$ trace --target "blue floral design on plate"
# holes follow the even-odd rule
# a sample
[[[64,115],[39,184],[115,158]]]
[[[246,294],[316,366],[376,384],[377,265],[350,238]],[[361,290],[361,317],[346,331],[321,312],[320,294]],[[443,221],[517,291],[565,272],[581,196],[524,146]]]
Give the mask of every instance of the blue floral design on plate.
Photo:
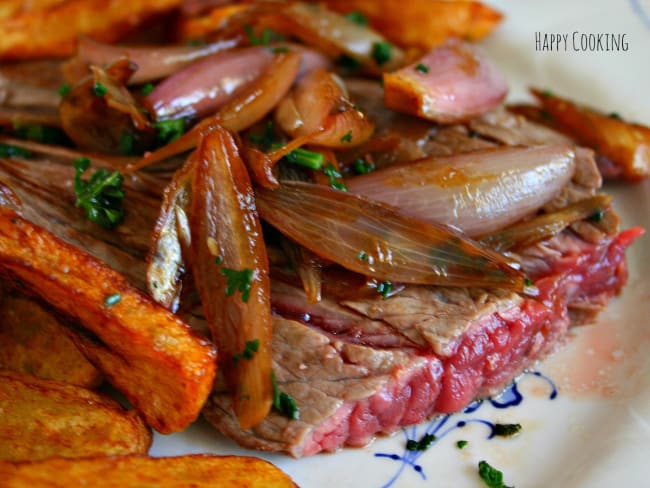
[[[521,404],[524,398],[518,388],[518,383],[523,378],[530,375],[544,379],[550,385],[549,401],[557,398],[557,388],[551,379],[536,371],[528,371],[522,375],[498,396],[482,400],[477,400],[466,407],[461,413],[441,415],[435,418],[426,426],[420,425],[402,429],[405,440],[403,454],[378,452],[373,456],[400,462],[398,470],[382,488],[389,488],[399,479],[405,469],[413,469],[424,480],[428,479],[421,465],[417,461],[425,452],[421,450],[409,450],[406,446],[419,441],[429,441],[432,447],[446,437],[449,433],[473,423],[484,424],[488,429],[487,440],[495,437],[495,424],[487,420],[473,416],[486,402],[495,408],[502,409],[515,407]]]

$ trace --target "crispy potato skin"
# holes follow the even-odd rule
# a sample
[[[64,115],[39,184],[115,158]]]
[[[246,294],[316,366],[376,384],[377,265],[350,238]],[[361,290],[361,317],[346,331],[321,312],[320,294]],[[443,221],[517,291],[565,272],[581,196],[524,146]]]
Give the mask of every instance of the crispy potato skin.
[[[419,0],[410,0],[403,2],[392,0],[325,0],[321,2],[333,10],[343,13],[358,11],[362,13],[368,18],[370,25],[376,29],[393,42],[404,47],[416,47],[426,51],[442,43],[450,37],[471,40],[480,40],[492,32],[502,19],[502,14],[487,5],[477,1]]]
[[[547,123],[575,140],[579,143],[592,148],[599,154],[607,158],[620,169],[622,178],[629,181],[636,182],[650,177],[650,128],[639,124],[630,123],[615,117],[604,114],[588,107],[582,106],[560,97],[537,89],[531,89],[532,94],[537,98],[548,118]]]
[[[167,458],[149,458],[142,456],[131,456],[77,459],[52,459],[40,462],[22,463],[0,462],[0,478],[5,488],[67,488],[73,486],[92,486],[96,488],[111,487],[150,487],[169,488],[194,487],[229,488],[233,487],[250,488],[290,488],[298,486],[288,476],[269,462],[254,457],[191,455]]]
[[[68,457],[83,457],[97,455],[146,454],[152,442],[152,433],[137,412],[125,410],[118,402],[104,395],[73,385],[7,371],[0,371],[0,459],[11,461],[40,460],[55,456]]]
[[[48,2],[41,1],[40,8],[26,8],[10,6],[0,8],[0,59],[11,60],[44,57],[63,57],[74,54],[77,38],[81,35],[88,35],[98,40],[114,42],[154,15],[166,12],[180,5],[183,0],[76,0],[56,1],[52,0]]]
[[[187,324],[133,287],[118,273],[88,254],[62,241],[52,234],[19,216],[11,210],[0,208],[0,273],[23,291],[34,294],[97,338],[91,338],[79,332],[76,336],[76,341],[86,355],[143,415],[148,424],[163,433],[179,431],[196,419],[211,389],[215,373],[216,352],[210,344],[195,337]],[[116,296],[120,299],[114,303],[107,302],[107,298]]]
[[[96,387],[104,380],[101,372],[87,360],[67,334],[65,328],[57,319],[38,303],[28,298],[0,288],[0,362],[0,368],[33,375],[41,378],[56,380],[88,388]]]

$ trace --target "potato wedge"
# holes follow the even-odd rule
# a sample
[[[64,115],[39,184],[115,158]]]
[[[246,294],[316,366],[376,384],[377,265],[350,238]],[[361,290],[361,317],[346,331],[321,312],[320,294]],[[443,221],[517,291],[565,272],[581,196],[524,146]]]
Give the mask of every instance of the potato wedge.
[[[531,88],[532,93],[542,105],[543,113],[549,117],[548,124],[574,139],[580,144],[593,148],[599,155],[605,157],[621,170],[621,178],[631,181],[639,181],[650,176],[650,128],[640,124],[630,123],[623,120],[615,113],[608,115],[591,108],[579,105],[549,92]]]
[[[67,335],[64,326],[50,313],[35,301],[0,288],[1,295],[0,300],[0,368],[33,375],[41,378],[57,380],[88,388],[93,388],[99,385],[103,378],[101,372],[87,360]]]
[[[176,457],[154,458],[139,456],[127,456],[79,459],[52,459],[38,462],[22,463],[0,462],[0,478],[5,488],[67,488],[71,486],[92,486],[96,488],[111,487],[146,487],[169,488],[195,487],[228,488],[232,487],[251,488],[288,488],[297,486],[290,477],[269,462],[252,457],[194,455]]]
[[[448,38],[453,37],[468,40],[480,40],[489,34],[499,23],[503,17],[501,13],[478,1],[412,0],[401,2],[390,0],[326,0],[319,2],[340,13],[359,12],[366,16],[371,26],[395,43],[403,47],[415,47],[426,50],[443,43]]]
[[[196,419],[213,383],[215,371],[216,353],[210,344],[193,336],[187,324],[133,287],[118,273],[86,253],[62,241],[52,234],[19,216],[11,210],[0,208],[0,274],[27,292],[35,295],[81,326],[94,337],[77,335],[90,357],[113,385],[142,413],[147,423],[164,434],[181,430]]]
[[[61,2],[42,2],[42,9],[7,9],[6,18],[0,18],[0,59],[20,59],[42,57],[60,57],[73,55],[77,38],[81,35],[88,35],[99,40],[114,42],[133,30],[144,21],[153,16],[170,10],[180,5],[183,0],[69,0]]]
[[[40,460],[55,456],[68,457],[81,457],[101,455],[146,454],[152,442],[152,433],[137,412],[124,409],[118,402],[104,395],[76,386],[56,381],[40,379],[32,376],[6,371],[0,371],[0,459],[12,461]]]

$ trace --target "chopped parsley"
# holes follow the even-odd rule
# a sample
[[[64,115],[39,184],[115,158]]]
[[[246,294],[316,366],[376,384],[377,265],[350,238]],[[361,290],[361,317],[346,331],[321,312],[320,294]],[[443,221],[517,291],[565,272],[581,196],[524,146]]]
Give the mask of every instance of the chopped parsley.
[[[461,450],[465,448],[468,444],[468,441],[464,440],[460,440],[456,442],[456,447]]]
[[[104,305],[107,307],[111,307],[115,305],[121,301],[121,296],[118,292],[114,294],[110,295],[104,300]]]
[[[215,263],[218,264],[218,265],[223,263],[223,257],[219,256],[218,255],[215,259]]]
[[[416,65],[415,69],[420,72],[425,74],[429,72],[430,69],[429,66],[428,66],[424,64],[420,63]]]
[[[151,83],[147,83],[141,87],[140,92],[142,96],[146,96],[150,94],[154,89],[154,85]]]
[[[68,139],[64,131],[57,127],[48,126],[37,124],[33,124],[14,122],[13,125],[13,130],[16,136],[20,138],[46,144],[59,144],[63,145],[68,143]]]
[[[95,171],[88,180],[81,180],[82,175],[89,167],[91,161],[87,158],[80,158],[73,162],[76,171],[74,179],[74,190],[77,198],[74,206],[83,208],[89,220],[107,229],[111,229],[118,225],[122,222],[124,215],[122,204],[125,193],[122,188],[123,176],[117,171],[111,172],[104,168]]]
[[[347,191],[347,188],[343,182],[339,180],[342,176],[341,174],[334,166],[330,161],[328,164],[324,166],[323,170],[324,174],[328,176],[331,187],[335,189],[343,191]]]
[[[616,112],[612,112],[607,116],[610,118],[618,120],[622,120],[622,117]]]
[[[390,60],[391,56],[392,47],[390,43],[386,42],[374,42],[372,48],[372,56],[375,61],[377,65],[382,66]]]
[[[591,221],[597,223],[602,221],[605,213],[603,209],[598,208],[594,210],[594,212],[587,219]]]
[[[135,140],[134,135],[126,131],[122,133],[119,142],[119,152],[124,155],[132,155],[133,153]]]
[[[358,259],[362,260],[363,261],[368,261],[369,257],[367,253],[364,251],[360,251],[358,255]]]
[[[173,119],[156,122],[153,124],[157,131],[157,137],[159,145],[164,145],[174,141],[174,140],[178,139],[184,134],[186,127],[186,121],[183,117],[178,119]]]
[[[58,92],[61,97],[65,97],[70,91],[71,87],[70,84],[66,83],[63,83],[59,88]]]
[[[506,437],[510,437],[516,435],[521,431],[522,427],[520,423],[512,424],[505,424],[495,423],[492,432],[494,436]]]
[[[256,46],[268,46],[272,42],[284,40],[284,37],[280,34],[266,27],[262,31],[259,35],[256,35],[253,28],[250,24],[244,25],[244,29],[251,45]]]
[[[0,157],[7,158],[12,158],[17,157],[24,158],[28,158],[32,156],[32,152],[26,149],[16,146],[4,143],[0,143]]]
[[[298,148],[286,154],[285,158],[288,162],[312,169],[317,170],[322,168],[324,160],[323,154],[316,152]]]
[[[408,440],[406,444],[406,449],[409,451],[423,451],[427,450],[430,446],[436,439],[435,435],[430,434],[426,434],[419,440]]]
[[[533,282],[530,278],[525,278],[524,283],[527,287],[533,286],[534,283]]]
[[[504,484],[503,479],[503,473],[490,465],[490,464],[483,460],[478,463],[479,475],[484,482],[487,487],[492,488],[509,488]]]
[[[265,125],[264,130],[259,133],[252,134],[249,136],[249,140],[258,146],[261,150],[266,151],[271,149],[275,141],[275,134],[272,121],[268,121]]]
[[[362,158],[358,158],[360,159],[355,160],[352,167],[354,173],[358,175],[370,173],[370,172],[374,171],[375,167],[373,163],[369,162]]]
[[[350,129],[348,132],[343,135],[340,139],[340,142],[343,143],[348,143],[352,142],[352,132]]]
[[[342,69],[348,71],[353,72],[359,70],[362,64],[356,59],[346,54],[342,54],[336,61],[337,66]]]
[[[554,93],[550,90],[546,89],[541,91],[542,96],[547,97],[554,97]]]
[[[377,287],[377,292],[381,295],[383,299],[386,299],[391,292],[393,284],[389,281],[382,281]]]
[[[358,11],[352,11],[345,15],[346,18],[351,21],[361,26],[366,26],[368,25],[368,21],[364,14]]]
[[[93,91],[96,96],[101,97],[105,96],[107,93],[107,89],[101,82],[97,81],[96,81],[93,86]]]
[[[275,47],[271,48],[271,52],[274,54],[284,53],[288,53],[289,51],[288,47],[284,46],[277,46],[279,47]]]
[[[241,294],[241,298],[244,303],[247,303],[250,297],[250,292],[252,284],[253,274],[253,270],[246,268],[241,271],[223,267],[220,269],[221,275],[227,278],[226,296],[230,297],[238,290]]]
[[[253,357],[256,352],[258,352],[260,343],[259,339],[254,339],[245,343],[245,347],[243,351],[232,356],[233,362],[236,367],[241,358],[251,361]]]
[[[275,374],[272,370],[271,375],[273,391],[273,400],[272,405],[275,410],[291,419],[296,420],[299,418],[299,411],[295,400],[288,394],[280,390],[277,384]]]

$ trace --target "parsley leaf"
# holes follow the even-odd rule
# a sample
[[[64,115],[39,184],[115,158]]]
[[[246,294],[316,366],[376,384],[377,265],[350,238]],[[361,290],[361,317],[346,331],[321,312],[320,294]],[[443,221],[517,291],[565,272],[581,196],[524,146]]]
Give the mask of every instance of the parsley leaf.
[[[352,132],[350,129],[348,132],[343,135],[340,139],[340,142],[345,142],[349,143],[352,142]]]
[[[97,81],[96,81],[93,86],[93,91],[96,96],[101,97],[105,96],[107,93],[107,89],[101,82]]]
[[[24,158],[28,158],[32,156],[32,152],[26,149],[16,146],[4,143],[0,143],[0,157],[7,158],[12,158],[17,157]]]
[[[250,292],[252,284],[253,270],[247,268],[240,271],[224,267],[221,267],[220,273],[227,278],[226,296],[230,297],[238,290],[241,294],[242,302],[247,303],[250,297]]]
[[[436,440],[436,436],[431,434],[425,434],[419,441],[413,440],[408,440],[405,448],[409,451],[424,451],[428,449],[432,443]]]
[[[366,26],[368,25],[368,21],[364,14],[358,11],[352,11],[345,15],[346,18],[351,21],[361,26]]]
[[[504,484],[503,479],[503,473],[497,469],[493,467],[488,463],[483,460],[478,463],[479,475],[484,482],[487,487],[492,488],[510,488]]]
[[[468,445],[468,441],[464,440],[460,440],[456,442],[456,444],[457,448],[462,450],[463,449]]]
[[[513,436],[517,434],[521,431],[522,427],[520,423],[514,424],[503,424],[495,423],[493,429],[493,435],[503,437],[509,437]]]
[[[272,405],[275,410],[291,419],[296,420],[299,418],[299,411],[295,400],[288,394],[280,390],[277,384],[275,374],[272,370],[271,375],[273,391],[273,400]]]
[[[420,72],[425,74],[429,72],[430,69],[429,66],[428,66],[424,64],[420,63],[416,65],[415,69]]]
[[[374,171],[375,167],[372,162],[367,162],[364,158],[360,158],[355,160],[352,167],[354,173],[358,175],[370,173],[370,172]]]
[[[377,287],[377,292],[382,295],[382,296],[385,300],[388,297],[392,290],[392,283],[389,281],[382,281]]]
[[[235,366],[236,366],[241,358],[248,360],[252,360],[253,356],[259,349],[260,342],[258,338],[247,342],[246,341],[245,347],[243,351],[234,355],[232,359]]]
[[[63,83],[59,88],[58,92],[61,97],[65,97],[70,91],[71,87],[70,84],[66,83]]]
[[[157,131],[158,144],[162,146],[167,144],[179,138],[184,134],[186,127],[186,121],[183,117],[178,119],[173,119],[156,122],[153,124]]]
[[[391,56],[392,47],[390,43],[386,42],[374,42],[372,48],[372,56],[375,61],[377,65],[382,66],[390,60]]]
[[[142,96],[146,96],[150,94],[154,89],[154,85],[151,83],[147,83],[141,87],[140,92]]]
[[[124,215],[122,204],[125,193],[122,188],[123,176],[117,171],[111,172],[104,168],[98,170],[87,180],[80,179],[82,175],[88,168],[91,161],[87,158],[80,158],[73,162],[75,168],[74,188],[77,198],[74,206],[83,208],[89,220],[107,229],[111,229],[118,225],[122,222]]]
[[[256,35],[253,28],[250,24],[244,25],[244,29],[248,37],[250,44],[254,46],[268,46],[270,43],[284,40],[284,36],[266,27],[262,31],[259,35]]]
[[[323,167],[324,174],[328,176],[331,187],[335,189],[343,191],[347,191],[347,188],[343,182],[339,180],[342,176],[342,175],[334,166],[331,162],[327,162],[329,163]]]

